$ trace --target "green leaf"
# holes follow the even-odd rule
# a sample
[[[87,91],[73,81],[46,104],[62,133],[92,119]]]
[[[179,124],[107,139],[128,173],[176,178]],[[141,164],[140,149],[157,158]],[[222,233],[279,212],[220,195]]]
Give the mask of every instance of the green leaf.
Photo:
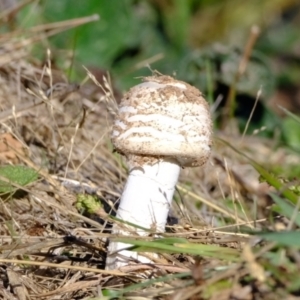
[[[6,180],[0,180],[0,193],[8,193],[13,192],[18,189],[13,185],[25,186],[37,180],[38,178],[38,173],[34,170],[30,168],[23,166],[17,166],[8,165],[4,166],[0,166],[0,177]]]
[[[87,212],[90,214],[96,213],[103,208],[103,206],[96,196],[83,194],[78,194],[77,197],[75,205],[78,211],[83,212]]]

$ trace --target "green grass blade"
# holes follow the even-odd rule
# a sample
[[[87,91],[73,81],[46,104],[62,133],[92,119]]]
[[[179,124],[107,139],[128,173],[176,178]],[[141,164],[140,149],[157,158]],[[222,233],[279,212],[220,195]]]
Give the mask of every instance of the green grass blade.
[[[281,192],[283,196],[290,200],[295,205],[298,201],[298,196],[290,190],[282,183],[277,178],[272,175],[261,166],[252,159],[245,154],[238,150],[225,140],[218,138],[219,142],[220,141],[240,155],[246,158],[262,177],[272,186],[277,190]]]
[[[300,126],[300,118],[296,115],[291,112],[285,108],[281,106],[279,106],[280,109],[285,112],[286,115],[290,117],[294,120],[299,123]]]
[[[164,276],[159,277],[154,279],[150,279],[143,282],[131,285],[119,291],[113,290],[105,290],[103,291],[104,297],[90,298],[87,300],[104,300],[115,299],[115,298],[124,296],[126,293],[133,292],[140,289],[149,287],[154,284],[159,283],[166,282],[170,281],[174,279],[178,279],[191,276],[191,272],[186,272],[182,273],[176,274],[171,274]],[[195,281],[191,281],[191,283],[193,282]]]
[[[274,194],[271,194],[271,196],[273,200],[277,205],[277,206],[273,208],[273,210],[283,215],[289,219],[290,220],[291,220],[295,212],[296,207],[292,205],[293,204],[287,202],[287,200],[283,199],[278,196]],[[295,224],[300,227],[300,215],[298,210],[298,213],[295,219],[294,220]]]
[[[281,245],[293,247],[300,248],[300,232],[292,231],[281,231],[283,232],[279,232],[259,233],[255,234],[265,239],[270,241],[275,242]]]
[[[152,241],[148,241],[138,240],[130,238],[117,238],[116,241],[125,243],[133,246],[128,248],[132,251],[144,252],[169,253],[182,253],[209,257],[213,257],[226,260],[235,261],[240,261],[240,255],[238,251],[234,249],[217,246],[213,245],[199,244],[195,244],[184,242],[185,243],[179,242],[171,244],[164,243],[164,239]]]

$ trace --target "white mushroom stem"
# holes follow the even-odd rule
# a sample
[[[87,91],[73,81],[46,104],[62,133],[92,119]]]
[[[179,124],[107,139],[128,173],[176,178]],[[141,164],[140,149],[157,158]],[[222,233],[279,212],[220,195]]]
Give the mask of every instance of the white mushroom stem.
[[[116,217],[120,219],[150,230],[153,232],[164,232],[167,218],[176,185],[180,171],[180,167],[178,164],[166,161],[159,161],[152,165],[145,165],[131,170],[121,198],[120,203]],[[149,263],[152,261],[143,256],[144,254],[121,249],[130,247],[130,245],[118,242],[111,241],[109,246],[108,253],[107,268],[112,269],[119,268],[129,263],[132,258],[143,263]],[[150,233],[142,229],[122,224],[120,225],[114,225],[113,233],[123,235],[132,235],[133,232],[139,235],[145,236]]]

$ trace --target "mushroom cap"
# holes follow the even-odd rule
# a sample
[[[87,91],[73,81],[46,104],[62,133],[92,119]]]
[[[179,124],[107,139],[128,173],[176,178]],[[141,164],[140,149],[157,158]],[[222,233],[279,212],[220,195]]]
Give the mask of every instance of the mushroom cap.
[[[124,96],[119,106],[119,112],[115,119],[112,131],[112,142],[116,150],[127,157],[137,156],[142,157],[148,157],[157,159],[170,159],[178,164],[182,167],[194,167],[202,165],[206,162],[211,152],[212,138],[212,122],[208,105],[206,101],[199,90],[184,82],[180,81],[168,76],[153,76],[144,78],[144,82],[131,88]]]

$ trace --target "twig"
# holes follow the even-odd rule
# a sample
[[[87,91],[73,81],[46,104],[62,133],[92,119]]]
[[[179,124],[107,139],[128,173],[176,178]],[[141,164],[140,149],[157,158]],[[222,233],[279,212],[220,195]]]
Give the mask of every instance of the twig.
[[[226,101],[224,109],[224,114],[222,118],[221,127],[224,128],[229,118],[229,119],[233,117],[235,105],[236,87],[237,84],[242,76],[245,72],[255,43],[260,33],[260,29],[257,25],[253,25],[251,28],[250,34],[241,59],[234,79],[232,84],[231,84],[229,92]]]

